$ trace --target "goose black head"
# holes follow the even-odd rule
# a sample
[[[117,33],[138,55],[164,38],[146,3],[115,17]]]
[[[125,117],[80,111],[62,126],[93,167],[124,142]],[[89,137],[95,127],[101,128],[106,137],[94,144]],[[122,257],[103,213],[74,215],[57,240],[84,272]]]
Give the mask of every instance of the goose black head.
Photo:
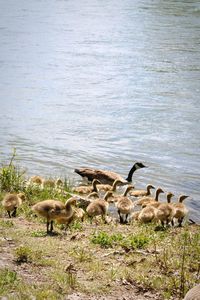
[[[148,167],[143,164],[144,163],[138,162],[136,162],[135,164],[135,168],[138,169],[146,167]]]

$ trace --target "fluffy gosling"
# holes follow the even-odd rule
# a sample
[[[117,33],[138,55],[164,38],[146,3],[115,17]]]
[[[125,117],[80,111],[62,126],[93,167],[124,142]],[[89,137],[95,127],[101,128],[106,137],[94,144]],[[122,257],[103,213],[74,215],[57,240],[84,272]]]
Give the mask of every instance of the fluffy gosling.
[[[151,189],[155,189],[155,187],[153,185],[149,184],[148,184],[146,188],[146,190],[134,190],[129,193],[131,195],[129,196],[139,197],[150,196],[151,194]]]
[[[184,195],[180,195],[178,201],[178,203],[173,203],[173,208],[175,209],[174,218],[178,220],[179,227],[181,227],[184,219],[186,215],[187,215],[189,211],[187,207],[182,203],[185,199],[189,197],[189,196]]]
[[[138,221],[140,221],[142,223],[148,223],[153,221],[157,221],[156,214],[157,210],[158,209],[154,207],[149,205],[150,206],[147,206],[141,210],[138,216]]]
[[[172,222],[174,216],[175,210],[173,206],[173,205],[169,204],[171,203],[171,198],[174,196],[170,191],[167,195],[167,202],[169,203],[161,203],[157,206],[156,217],[161,223],[163,227],[164,226],[166,222],[166,226],[167,225],[171,222]]]
[[[94,192],[98,192],[97,185],[98,184],[102,183],[99,180],[95,179],[92,182],[92,186],[81,186],[73,188],[72,191],[75,192],[82,194],[88,194]]]
[[[25,197],[24,193],[20,193],[16,194],[6,194],[2,201],[2,205],[7,212],[9,217],[9,218],[14,217],[16,217],[17,209],[22,203],[25,199]]]
[[[155,197],[147,196],[145,196],[140,199],[136,201],[135,200],[135,205],[145,205],[151,202],[157,201],[158,203],[159,196],[161,193],[165,193],[164,192],[161,188],[157,188],[155,195]]]
[[[36,203],[32,208],[33,211],[38,215],[44,217],[47,221],[46,226],[47,230],[47,234],[51,234],[53,230],[53,223],[55,219],[58,223],[65,223],[65,224],[72,218],[74,211],[72,207],[72,205],[76,205],[76,198],[72,197],[67,200],[65,204],[60,201],[54,200],[46,200]],[[50,230],[49,228],[50,225]]]
[[[115,205],[117,209],[121,224],[128,223],[128,218],[130,214],[133,207],[133,203],[132,200],[127,197],[127,195],[133,187],[132,185],[129,185],[126,189],[123,195],[121,196],[115,197]],[[125,219],[124,221],[122,215],[125,215]]]
[[[108,191],[104,196],[104,198],[102,199],[96,199],[94,200],[87,206],[86,211],[89,217],[92,218],[96,216],[101,216],[103,221],[106,222],[106,219],[105,219],[108,209],[109,205],[108,201],[107,201],[110,196],[112,196],[112,192],[110,191]]]
[[[115,192],[117,187],[117,185],[119,185],[123,183],[118,179],[116,179],[113,183],[112,185],[106,184],[98,184],[97,187],[98,191],[111,191]]]

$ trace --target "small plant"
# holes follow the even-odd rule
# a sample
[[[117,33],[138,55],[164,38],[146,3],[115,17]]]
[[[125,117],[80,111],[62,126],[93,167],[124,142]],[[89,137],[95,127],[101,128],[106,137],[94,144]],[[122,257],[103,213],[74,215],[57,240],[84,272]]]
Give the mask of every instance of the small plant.
[[[78,221],[75,221],[71,224],[70,224],[69,228],[72,230],[77,231],[75,230],[80,231],[83,229],[82,223]]]
[[[6,268],[0,270],[0,295],[1,295],[7,291],[11,288],[13,288],[16,282],[18,281],[17,274],[15,271],[10,270]]]
[[[32,237],[45,237],[47,235],[46,232],[47,231],[37,230],[35,232],[34,230],[31,234]]]
[[[30,248],[26,246],[21,246],[15,249],[15,260],[17,264],[26,263],[30,263],[34,262],[39,265],[43,264],[42,253],[42,251],[38,250],[33,250]]]
[[[25,183],[24,174],[25,172],[20,170],[20,169],[13,164],[13,162],[16,156],[16,151],[14,148],[13,154],[8,165],[3,165],[0,170],[0,188],[2,191],[11,192],[16,192],[21,191],[24,189]]]
[[[20,264],[23,263],[31,262],[32,261],[31,256],[31,249],[25,246],[21,246],[15,249],[15,254],[16,260],[15,258],[16,263]]]
[[[69,253],[74,257],[80,262],[86,262],[91,261],[91,254],[84,250],[83,248],[78,247],[76,248],[75,248]]]
[[[102,247],[104,248],[108,248],[113,246],[113,242],[112,237],[107,234],[107,233],[102,231],[102,232],[97,233],[99,234],[94,234],[91,240],[93,244],[98,244]]]
[[[8,220],[0,220],[0,226],[6,228],[12,228],[14,225],[12,221]]]

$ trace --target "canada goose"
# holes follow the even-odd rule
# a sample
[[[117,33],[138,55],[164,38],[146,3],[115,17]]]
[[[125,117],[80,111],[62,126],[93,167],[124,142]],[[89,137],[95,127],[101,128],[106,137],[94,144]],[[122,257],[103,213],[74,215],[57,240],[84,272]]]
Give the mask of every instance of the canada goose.
[[[183,300],[200,300],[200,284],[199,284],[195,286],[188,291],[185,296]]]
[[[88,194],[94,192],[98,192],[97,188],[97,184],[100,184],[101,182],[99,180],[95,179],[92,182],[92,186],[81,186],[73,188],[72,191],[75,192],[82,194]]]
[[[106,184],[98,184],[97,187],[98,191],[114,191],[112,192],[116,191],[117,185],[119,185],[123,183],[118,179],[116,179],[113,183],[112,185]]]
[[[148,184],[146,188],[146,190],[134,190],[129,193],[131,195],[129,196],[140,197],[147,196],[151,195],[151,189],[155,189],[155,187],[150,184]]]
[[[141,210],[138,216],[138,220],[143,223],[147,223],[152,221],[156,221],[157,220],[156,217],[157,208],[156,208],[152,206],[147,206]]]
[[[172,221],[174,216],[175,210],[173,206],[173,205],[169,204],[171,203],[171,198],[174,196],[171,192],[167,194],[167,202],[169,203],[161,203],[159,204],[161,205],[157,206],[156,217],[161,223],[163,227],[165,224],[166,221],[166,225],[168,225],[170,221],[171,223]]]
[[[186,206],[182,203],[185,199],[189,197],[189,196],[184,195],[180,195],[178,201],[178,203],[173,203],[173,206],[175,210],[174,217],[174,218],[178,220],[179,227],[181,227],[185,216],[188,214],[188,210]]]
[[[105,222],[105,217],[107,213],[109,205],[108,200],[107,202],[108,198],[113,194],[111,193],[113,192],[109,191],[104,195],[104,198],[102,199],[99,198],[99,199],[94,200],[87,206],[86,211],[89,217],[93,217],[101,215],[103,221]]]
[[[151,201],[143,204],[142,207],[146,207],[146,206],[150,205],[157,208],[160,207],[161,204],[164,204],[165,206],[170,204],[171,202],[171,198],[174,196],[170,191],[167,195],[167,203],[165,203],[157,201],[153,200],[155,201]]]
[[[164,192],[161,188],[157,188],[156,193],[154,198],[150,196],[145,196],[136,201],[135,200],[135,205],[145,205],[151,202],[153,202],[158,201],[158,200],[160,193],[164,193]]]
[[[9,218],[14,217],[16,217],[17,208],[20,206],[25,199],[25,197],[24,193],[20,193],[16,194],[6,194],[2,201],[2,205],[7,212],[9,217]]]
[[[124,192],[125,193],[121,196],[114,197],[115,201],[115,205],[118,211],[118,214],[120,219],[120,223],[127,223],[128,221],[128,217],[130,214],[133,207],[133,202],[127,196],[127,195],[133,187],[132,185],[129,185]],[[123,219],[122,215],[124,215],[125,213],[125,222]]]
[[[143,163],[139,162],[136,162],[133,166],[129,172],[128,176],[126,180],[121,176],[118,174],[114,172],[101,170],[97,169],[89,168],[85,168],[75,169],[74,171],[78,174],[84,178],[85,177],[89,180],[87,181],[92,181],[93,179],[97,179],[101,181],[102,184],[108,184],[112,185],[113,183],[116,179],[120,180],[122,184],[127,184],[127,183],[132,181],[132,177],[134,172],[139,169],[142,168],[146,167]]]
[[[67,200],[65,204],[63,202],[55,200],[46,200],[39,202],[32,206],[32,209],[36,214],[41,216],[47,219],[47,224],[46,222],[47,230],[47,234],[52,233],[53,229],[53,223],[55,219],[59,223],[66,223],[72,217],[74,212],[71,206],[72,205],[76,204],[76,198],[72,197]],[[50,231],[49,228],[49,224],[50,226]]]

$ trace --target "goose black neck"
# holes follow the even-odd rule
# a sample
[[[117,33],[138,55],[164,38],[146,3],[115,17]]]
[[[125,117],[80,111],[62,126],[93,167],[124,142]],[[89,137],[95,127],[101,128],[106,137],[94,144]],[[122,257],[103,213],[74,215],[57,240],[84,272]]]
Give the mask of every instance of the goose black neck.
[[[125,179],[129,182],[132,182],[132,178],[133,174],[136,170],[136,164],[134,164],[130,171],[129,170],[128,177]]]

